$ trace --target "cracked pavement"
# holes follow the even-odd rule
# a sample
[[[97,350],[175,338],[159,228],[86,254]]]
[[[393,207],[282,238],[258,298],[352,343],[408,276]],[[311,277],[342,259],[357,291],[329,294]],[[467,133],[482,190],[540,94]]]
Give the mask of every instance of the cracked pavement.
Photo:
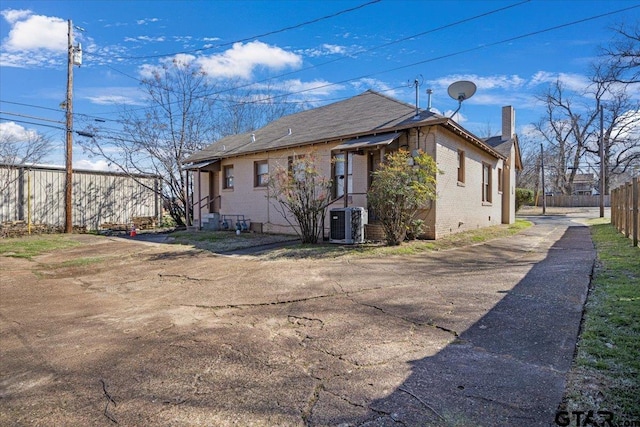
[[[549,425],[562,398],[566,373],[570,366],[595,255],[588,229],[570,216],[535,218],[535,226],[514,237],[447,251],[402,257],[283,260],[265,260],[257,256],[220,256],[184,247],[93,236],[77,236],[85,245],[36,258],[36,262],[0,257],[0,425],[118,425],[388,426]],[[84,267],[47,268],[78,257],[103,257],[105,261]]]

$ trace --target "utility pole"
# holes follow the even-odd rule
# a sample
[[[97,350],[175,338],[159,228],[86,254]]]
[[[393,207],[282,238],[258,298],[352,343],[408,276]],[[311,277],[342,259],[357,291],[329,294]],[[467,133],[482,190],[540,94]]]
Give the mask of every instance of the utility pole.
[[[544,154],[543,145],[541,142],[540,146],[541,152],[541,164],[542,186],[542,214],[545,215],[546,213],[546,199],[545,180],[544,159]]]
[[[604,129],[603,106],[599,104],[600,114],[600,132],[599,145],[600,167],[599,200],[599,207],[600,209],[599,214],[600,218],[604,218],[604,210],[605,176],[605,169],[604,146]]]
[[[82,50],[80,44],[76,47],[73,46],[73,28],[72,21],[68,19],[68,34],[67,85],[65,106],[66,114],[66,148],[65,163],[66,167],[65,192],[65,233],[73,233],[72,200],[72,184],[73,180],[72,159],[73,137],[73,66],[76,65],[80,66],[82,62]],[[81,28],[77,27],[81,31],[85,31]]]
[[[68,19],[68,54],[67,81],[66,100],[65,104],[66,110],[66,153],[65,160],[66,170],[65,193],[65,233],[73,233],[72,204],[72,159],[73,131],[73,112],[72,108],[73,96],[73,43],[72,22]]]

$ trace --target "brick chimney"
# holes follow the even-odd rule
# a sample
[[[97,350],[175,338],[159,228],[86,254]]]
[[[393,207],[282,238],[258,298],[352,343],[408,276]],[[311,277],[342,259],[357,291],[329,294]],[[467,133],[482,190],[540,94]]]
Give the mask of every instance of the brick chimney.
[[[508,140],[512,139],[515,135],[515,112],[512,106],[504,106],[502,109],[502,140]]]

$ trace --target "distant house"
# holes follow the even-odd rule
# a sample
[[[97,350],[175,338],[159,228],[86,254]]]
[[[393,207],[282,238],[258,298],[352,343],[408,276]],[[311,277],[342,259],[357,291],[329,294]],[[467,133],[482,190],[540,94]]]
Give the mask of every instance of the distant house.
[[[576,174],[573,181],[573,195],[598,195],[599,193],[597,189],[597,181],[593,173],[586,173],[584,174]]]
[[[333,207],[368,207],[366,194],[371,184],[371,174],[384,159],[386,153],[401,149],[411,152],[422,150],[434,158],[443,174],[437,176],[437,198],[421,213],[426,225],[425,237],[435,239],[448,234],[494,225],[514,223],[515,217],[515,171],[522,168],[512,106],[502,108],[502,135],[485,140],[477,137],[449,118],[427,111],[416,112],[415,107],[370,90],[346,100],[283,117],[253,132],[226,137],[195,153],[188,159],[195,200],[194,216],[196,225],[217,227],[224,221],[225,226],[243,218],[260,230],[267,232],[290,233],[294,232],[266,197],[267,175],[278,165],[286,166],[294,155],[316,152],[320,160],[320,167],[334,182]],[[330,221],[326,220],[324,229],[328,232]]]

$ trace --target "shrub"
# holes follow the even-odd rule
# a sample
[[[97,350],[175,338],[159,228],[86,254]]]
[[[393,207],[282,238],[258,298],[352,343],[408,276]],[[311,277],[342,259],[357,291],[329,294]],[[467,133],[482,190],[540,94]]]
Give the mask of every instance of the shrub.
[[[371,187],[368,192],[368,201],[382,225],[387,245],[399,245],[405,238],[408,230],[412,234],[420,231],[420,222],[413,223],[416,212],[430,200],[435,199],[436,177],[438,170],[435,160],[430,156],[420,151],[416,157],[412,157],[408,151],[404,150],[387,154],[384,163],[380,164],[378,170],[372,173],[373,178]]]
[[[294,156],[292,163],[286,167],[278,165],[269,176],[267,197],[278,202],[274,206],[288,223],[293,227],[303,243],[317,243],[322,232],[322,220],[331,201],[331,194],[332,182],[324,176],[318,166],[318,160],[316,152],[306,155]]]
[[[529,204],[533,203],[533,195],[534,195],[533,191],[528,189],[522,188],[516,188],[516,201],[515,199],[516,205],[515,204],[516,213],[520,209],[522,205]]]

